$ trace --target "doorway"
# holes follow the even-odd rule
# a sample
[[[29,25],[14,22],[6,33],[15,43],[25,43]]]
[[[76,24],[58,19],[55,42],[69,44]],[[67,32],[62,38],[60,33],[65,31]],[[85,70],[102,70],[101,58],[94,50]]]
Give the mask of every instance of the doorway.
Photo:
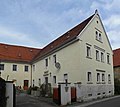
[[[23,86],[24,90],[27,90],[29,85],[29,80],[24,80],[24,88]]]

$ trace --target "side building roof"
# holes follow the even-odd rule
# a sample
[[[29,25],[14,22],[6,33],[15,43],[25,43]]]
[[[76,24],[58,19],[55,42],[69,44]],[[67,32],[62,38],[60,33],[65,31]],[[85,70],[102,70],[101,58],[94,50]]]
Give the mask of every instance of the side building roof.
[[[115,67],[120,66],[120,47],[119,49],[113,50],[113,66]]]
[[[17,46],[13,45],[5,44],[0,43],[0,61],[6,61],[10,62],[8,61],[13,62],[22,62],[29,63],[38,53],[39,51],[40,53],[41,49],[31,48],[32,47]]]

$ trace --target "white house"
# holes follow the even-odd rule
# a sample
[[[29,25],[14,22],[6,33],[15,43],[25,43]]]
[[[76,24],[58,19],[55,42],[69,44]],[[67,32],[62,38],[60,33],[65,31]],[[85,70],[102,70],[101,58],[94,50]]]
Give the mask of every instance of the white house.
[[[5,79],[7,75],[11,76],[9,78],[16,79],[14,80],[21,81],[22,79],[22,83],[16,84],[19,85],[23,85],[23,79],[24,80],[28,80],[30,85],[39,86],[44,83],[50,83],[52,87],[56,87],[57,86],[59,82],[70,82],[72,87],[73,85],[74,87],[74,83],[81,83],[81,84],[83,88],[82,93],[83,93],[83,97],[91,97],[103,95],[113,95],[114,93],[114,83],[113,68],[113,64],[112,55],[113,57],[112,49],[109,42],[108,38],[101,20],[99,15],[97,11],[95,11],[95,13],[79,24],[73,28],[68,31],[64,34],[55,40],[53,41],[42,49],[35,49],[25,48],[30,52],[26,53],[25,49],[24,53],[25,57],[21,58],[22,57],[20,52],[24,51],[22,50],[17,52],[17,63],[16,60],[10,60],[12,54],[6,54],[9,56],[8,60],[4,60],[5,56],[1,61],[1,64],[7,64],[3,66],[7,69],[3,72],[2,73],[2,77],[3,75]],[[12,66],[15,65],[19,66],[19,73],[17,72],[12,72],[12,70],[11,66]],[[24,70],[24,66],[29,66],[30,73],[26,74],[25,74]],[[10,53],[9,46],[4,46],[4,48],[8,49],[8,52]],[[26,60],[26,56],[31,56],[30,58]],[[13,48],[11,52],[16,52]],[[32,55],[30,54],[33,53]]]
[[[68,31],[57,39],[52,42],[43,48],[42,50],[35,58],[32,62],[35,68],[33,72],[32,73],[33,83],[35,86],[39,86],[39,84],[48,83],[50,83],[53,87],[57,86],[59,82],[63,82],[67,81],[72,83],[71,84],[73,87],[75,82],[76,83],[80,82],[81,84],[84,88],[82,92],[83,93],[83,97],[89,97],[103,95],[113,95],[114,93],[114,83],[113,68],[113,64],[112,55],[113,57],[112,49],[109,42],[108,38],[101,20],[99,15],[97,11],[96,10],[94,14],[73,28]]]

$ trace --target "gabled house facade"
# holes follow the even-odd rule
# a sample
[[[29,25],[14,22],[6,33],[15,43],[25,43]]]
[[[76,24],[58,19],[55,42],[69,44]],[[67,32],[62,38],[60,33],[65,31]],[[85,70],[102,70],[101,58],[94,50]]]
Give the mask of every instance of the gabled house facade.
[[[106,95],[106,96],[115,94],[114,93],[114,83],[113,68],[113,64],[112,55],[113,57],[112,49],[109,42],[108,38],[98,12],[96,10],[95,14],[94,14],[64,34],[54,41],[49,44],[45,47],[42,50],[35,58],[32,62],[32,63],[35,67],[35,69],[32,74],[33,83],[35,86],[39,86],[39,84],[48,83],[50,83],[52,87],[56,87],[57,86],[59,82],[70,82],[73,87],[75,82],[76,83],[81,83],[81,84],[84,88],[82,92],[84,97],[96,97],[102,95]]]
[[[94,14],[76,26],[68,31],[64,34],[46,46],[42,49],[32,49],[34,54],[26,60],[26,57],[20,60],[19,61],[17,57],[17,62],[13,60],[12,59],[12,63],[10,59],[10,63],[9,65],[9,60],[1,60],[1,64],[8,63],[7,67],[12,65],[19,64],[20,64],[21,68],[20,66],[21,74],[17,74],[21,77],[19,79],[25,80],[29,80],[29,84],[32,86],[41,86],[41,84],[47,84],[47,83],[51,84],[52,88],[57,86],[59,82],[70,82],[72,87],[73,85],[74,87],[74,83],[81,83],[84,89],[82,91],[84,97],[94,97],[102,95],[106,95],[106,96],[115,94],[114,93],[114,85],[113,66],[113,62],[112,55],[113,57],[112,49],[109,42],[108,38],[97,10]],[[26,66],[25,65],[29,66],[29,70],[31,71],[27,74],[27,78],[25,75],[25,71],[23,74],[23,66]],[[15,80],[17,78],[16,73],[14,73],[12,78],[12,80],[14,76]],[[7,72],[6,74],[2,72],[2,76],[6,78]],[[18,53],[23,51],[22,49],[21,51],[17,51],[17,55],[20,56]],[[29,53],[24,52],[25,55],[29,56]],[[10,67],[5,70],[10,72],[9,76],[11,73],[8,69],[10,69]],[[20,86],[24,84],[19,82]],[[27,51],[30,48],[26,48]]]

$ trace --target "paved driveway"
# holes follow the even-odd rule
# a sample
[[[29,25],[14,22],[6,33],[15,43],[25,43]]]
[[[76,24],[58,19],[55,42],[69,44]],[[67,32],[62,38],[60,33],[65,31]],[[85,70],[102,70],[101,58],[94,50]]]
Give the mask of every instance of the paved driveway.
[[[53,103],[50,103],[46,101],[45,101],[41,98],[35,98],[30,96],[23,93],[22,93],[16,96],[16,107],[56,107],[58,106]]]

